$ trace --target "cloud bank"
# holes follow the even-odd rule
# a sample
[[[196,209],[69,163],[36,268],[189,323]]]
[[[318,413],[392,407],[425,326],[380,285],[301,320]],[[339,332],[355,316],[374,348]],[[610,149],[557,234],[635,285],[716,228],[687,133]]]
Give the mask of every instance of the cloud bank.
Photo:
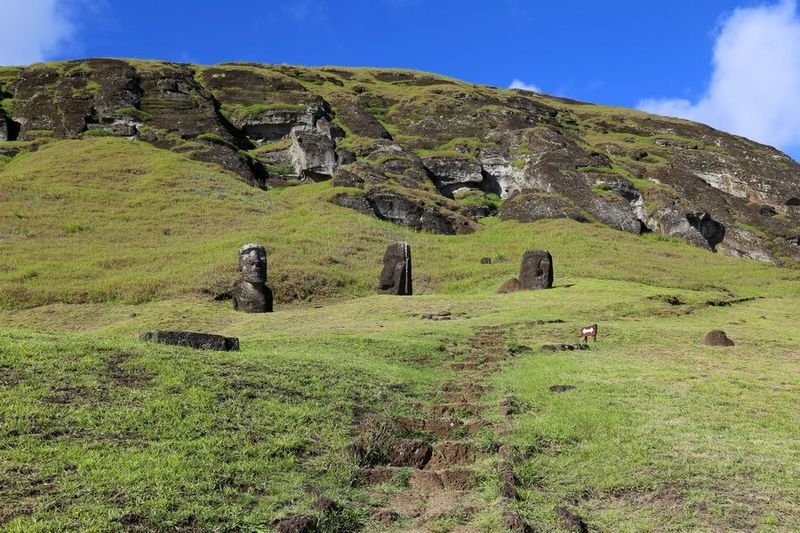
[[[540,88],[536,86],[531,84],[527,84],[519,79],[514,79],[508,88],[513,89],[520,89],[539,93],[542,92]]]
[[[778,4],[736,9],[722,24],[714,47],[712,76],[705,94],[695,102],[684,99],[646,99],[637,104],[640,109],[653,113],[684,118],[705,123],[721,129],[787,150],[800,148],[800,17],[798,17],[796,0],[781,0]]]
[[[64,0],[13,0],[3,3],[2,11],[3,25],[0,35],[0,65],[24,65],[44,60],[57,52],[74,35],[75,27],[68,17]]]

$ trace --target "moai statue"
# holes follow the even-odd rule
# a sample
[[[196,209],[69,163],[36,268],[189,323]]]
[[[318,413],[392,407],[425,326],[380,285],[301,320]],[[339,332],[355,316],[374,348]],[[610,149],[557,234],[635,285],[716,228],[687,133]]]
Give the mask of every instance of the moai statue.
[[[549,252],[542,250],[528,250],[523,256],[519,278],[520,290],[550,289],[553,285],[553,270],[552,257]]]
[[[384,266],[380,277],[379,288],[381,292],[394,295],[412,295],[412,271],[410,245],[407,243],[394,243],[387,248],[384,257]]]
[[[233,291],[233,301],[234,309],[249,313],[264,313],[273,311],[273,298],[272,291],[266,286],[267,274],[267,253],[265,248],[258,244],[251,243],[242,247],[239,252],[239,270],[243,276]]]

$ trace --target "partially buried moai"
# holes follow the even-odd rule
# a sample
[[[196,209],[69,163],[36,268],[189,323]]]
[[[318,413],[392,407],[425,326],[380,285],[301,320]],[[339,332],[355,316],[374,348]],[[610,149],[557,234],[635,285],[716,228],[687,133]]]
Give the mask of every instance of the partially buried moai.
[[[273,311],[273,297],[272,292],[266,284],[267,278],[267,253],[265,248],[258,244],[251,243],[242,247],[239,252],[239,267],[242,277],[233,291],[233,301],[234,309],[249,313],[265,313]]]
[[[408,243],[400,242],[392,244],[388,247],[384,255],[384,264],[379,283],[379,288],[381,292],[394,295],[412,295],[412,272],[410,247]]]
[[[553,285],[553,263],[551,254],[544,250],[528,250],[523,256],[519,278],[519,286],[520,290],[550,289]]]

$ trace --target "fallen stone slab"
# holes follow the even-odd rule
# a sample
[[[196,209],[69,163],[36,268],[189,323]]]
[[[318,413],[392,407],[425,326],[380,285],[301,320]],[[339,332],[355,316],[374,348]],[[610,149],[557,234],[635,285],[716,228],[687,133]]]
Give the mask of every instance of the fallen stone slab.
[[[545,345],[541,347],[541,352],[553,352],[570,351],[589,350],[589,344],[562,344],[560,345]]]
[[[228,351],[239,351],[239,339],[237,338],[211,334],[181,331],[149,331],[141,334],[139,338],[143,341],[149,341],[164,344],[188,347],[203,350]]]

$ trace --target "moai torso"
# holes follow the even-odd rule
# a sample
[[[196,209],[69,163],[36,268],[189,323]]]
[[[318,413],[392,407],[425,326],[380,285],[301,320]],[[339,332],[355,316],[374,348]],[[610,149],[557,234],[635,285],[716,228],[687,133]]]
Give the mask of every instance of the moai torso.
[[[395,295],[412,295],[412,274],[410,246],[406,243],[394,243],[387,248],[384,257],[384,266],[380,277],[379,286],[379,290],[384,293]]]
[[[542,250],[528,250],[523,256],[519,279],[520,290],[550,289],[553,285],[553,266],[552,257],[549,252]]]
[[[247,244],[240,249],[239,256],[239,269],[242,275],[233,292],[233,301],[234,309],[250,313],[264,313],[273,311],[273,301],[272,292],[266,284],[267,276],[267,257],[266,250],[263,246],[256,244]]]

